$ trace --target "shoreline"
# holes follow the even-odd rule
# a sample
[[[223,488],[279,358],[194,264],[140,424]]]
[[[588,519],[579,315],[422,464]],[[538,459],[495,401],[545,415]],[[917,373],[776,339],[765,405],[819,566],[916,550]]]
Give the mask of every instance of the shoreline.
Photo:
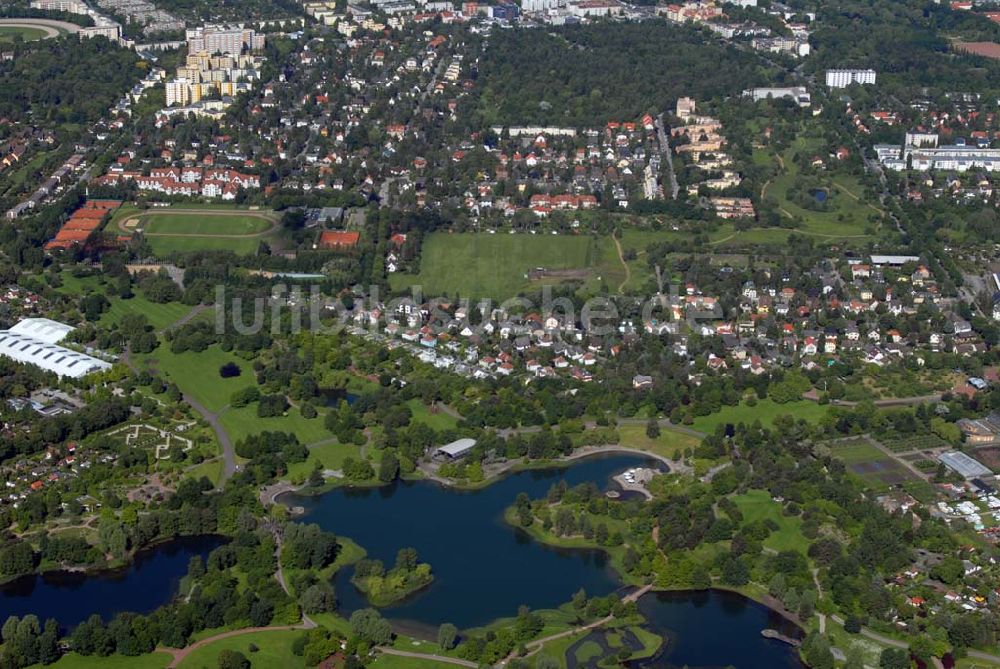
[[[499,464],[480,482],[470,483],[441,477],[420,467],[412,474],[405,475],[391,482],[371,481],[351,482],[344,479],[330,479],[321,486],[310,488],[309,484],[298,485],[285,481],[261,488],[260,495],[262,503],[281,504],[290,509],[289,505],[282,503],[280,498],[290,493],[305,496],[318,496],[339,488],[371,489],[392,485],[398,481],[409,482],[427,481],[445,488],[461,491],[474,491],[484,489],[510,475],[533,470],[565,469],[578,460],[599,456],[632,455],[655,460],[667,468],[663,473],[681,473],[691,471],[690,467],[650,451],[618,445],[587,446],[576,449],[570,454],[554,460],[510,460]]]
[[[232,539],[223,534],[192,534],[158,539],[134,551],[127,556],[118,560],[101,564],[94,564],[44,569],[37,569],[32,572],[0,580],[0,597],[5,589],[12,588],[20,581],[47,577],[70,576],[94,577],[104,575],[112,575],[124,572],[134,566],[143,555],[154,551],[168,544],[189,541],[201,541],[214,538],[220,540],[224,543]]]
[[[398,480],[407,481],[427,481],[455,491],[472,491],[486,488],[508,476],[525,471],[568,468],[576,461],[599,456],[631,455],[650,459],[668,467],[670,472],[675,471],[673,462],[663,456],[644,450],[614,445],[607,447],[597,446],[583,447],[558,460],[512,461],[505,463],[481,482],[471,485],[459,483],[438,477],[420,476],[409,476]],[[648,595],[660,593],[692,593],[716,591],[736,595],[750,602],[763,607],[794,627],[797,633],[803,637],[807,634],[806,628],[795,615],[776,605],[776,600],[765,594],[759,597],[745,588],[731,587],[713,583],[708,589],[699,589],[684,587],[664,587],[651,586]],[[614,567],[611,552],[604,546],[565,546],[550,542],[512,523],[504,512],[502,523],[512,530],[522,532],[532,540],[549,548],[561,550],[591,551],[598,550],[608,556],[610,571],[621,588],[643,587],[642,583],[631,582]],[[317,496],[341,487],[364,489],[395,484],[376,481],[359,485],[345,482],[340,478],[338,482],[309,490],[307,485],[295,487],[289,484],[272,496],[275,504],[281,504],[289,509],[293,508],[280,499],[290,493],[306,496]],[[419,621],[387,618],[394,630],[407,636],[433,642],[433,628]],[[427,587],[412,592],[407,598],[419,596]],[[362,596],[368,601],[364,592],[358,589]]]
[[[795,614],[784,609],[780,602],[766,593],[758,596],[750,592],[748,588],[734,587],[714,583],[707,588],[701,589],[686,587],[661,587],[650,584],[649,594],[664,593],[688,593],[714,591],[736,594],[767,609],[780,617],[786,622],[793,625],[803,639],[807,633],[806,626]],[[513,530],[521,533],[544,546],[559,550],[600,551],[608,557],[608,567],[622,588],[642,587],[647,584],[640,582],[630,582],[627,576],[621,573],[616,569],[612,551],[608,547],[596,545],[586,546],[570,546],[548,540],[538,532],[532,532],[527,528],[520,527],[515,521],[512,512],[514,506],[509,506],[502,515],[503,523]]]

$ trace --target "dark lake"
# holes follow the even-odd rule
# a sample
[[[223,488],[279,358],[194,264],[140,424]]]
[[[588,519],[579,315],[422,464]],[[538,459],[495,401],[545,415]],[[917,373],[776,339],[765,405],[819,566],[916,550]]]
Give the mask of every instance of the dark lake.
[[[479,491],[457,491],[428,481],[402,482],[376,489],[339,488],[318,497],[285,495],[282,502],[306,509],[303,519],[359,542],[371,556],[391,565],[399,548],[411,546],[434,568],[435,583],[405,602],[383,609],[384,615],[405,627],[430,631],[446,621],[465,629],[485,624],[497,618],[515,615],[519,605],[551,609],[565,602],[582,587],[591,595],[605,595],[622,587],[601,551],[556,549],[542,545],[503,522],[502,513],[521,491],[533,498],[543,497],[551,485],[563,478],[570,486],[593,480],[603,489],[614,485],[609,478],[636,465],[659,467],[659,462],[634,455],[613,455],[580,460],[565,468],[514,473]],[[711,592],[649,594],[639,602],[654,631],[671,639],[670,649],[650,667],[731,665],[742,668],[801,667],[792,648],[759,636],[769,626],[793,635],[795,630],[767,608],[732,593]],[[340,607],[345,614],[368,604],[350,583],[351,568],[340,573],[335,584]]]
[[[189,560],[193,555],[200,555],[203,559],[215,548],[225,542],[221,537],[202,536],[180,538],[139,553],[131,564],[124,568],[87,574],[79,572],[52,572],[24,577],[0,586],[0,621],[12,615],[21,616],[34,613],[42,622],[53,617],[65,628],[71,628],[96,613],[109,620],[120,612],[148,613],[171,600],[177,593],[180,580],[187,572]]]
[[[647,620],[647,627],[668,641],[661,653],[649,661],[636,665],[643,668],[710,668],[734,666],[740,669],[800,669],[804,666],[793,649],[782,642],[763,638],[760,633],[765,628],[775,629],[792,638],[801,638],[801,630],[763,605],[732,592],[711,590],[706,591],[664,592],[647,594],[639,600],[639,608]]]
[[[388,618],[416,630],[431,631],[445,621],[467,628],[485,624],[499,617],[516,615],[518,605],[549,609],[565,602],[581,587],[592,595],[603,595],[622,588],[601,551],[563,550],[543,546],[503,522],[502,513],[521,491],[533,498],[544,496],[551,485],[563,478],[570,486],[591,480],[603,488],[611,486],[610,477],[633,465],[658,466],[657,462],[636,456],[614,455],[581,460],[566,468],[515,473],[479,491],[457,491],[429,482],[401,482],[377,489],[337,489],[318,497],[287,495],[281,501],[306,508],[305,521],[317,523],[364,546],[370,555],[391,565],[399,548],[411,546],[435,569],[435,583],[406,602],[382,610]],[[650,628],[670,641],[661,655],[642,667],[737,667],[741,669],[802,668],[792,648],[759,636],[769,626],[794,637],[795,628],[763,606],[735,594],[713,591],[648,594],[638,602]],[[122,611],[149,612],[174,598],[192,555],[205,556],[224,541],[216,536],[178,539],[139,554],[131,565],[120,570],[88,574],[59,572],[20,579],[0,587],[0,619],[33,613],[43,620],[54,616],[64,627],[72,627],[96,612],[107,620]],[[351,568],[336,579],[337,596],[344,614],[368,604],[349,582]]]

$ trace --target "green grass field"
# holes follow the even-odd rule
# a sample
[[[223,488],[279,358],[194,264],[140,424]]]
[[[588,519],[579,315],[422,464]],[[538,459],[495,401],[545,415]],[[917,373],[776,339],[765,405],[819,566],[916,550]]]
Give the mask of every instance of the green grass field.
[[[13,43],[18,36],[25,41],[31,41],[41,39],[45,37],[47,33],[43,30],[38,28],[11,26],[0,26],[0,43]]]
[[[400,274],[392,275],[391,284],[394,290],[403,290],[410,286],[422,286],[425,296],[434,296],[446,294],[450,296],[506,298],[531,287],[532,283],[527,277],[529,271],[541,267],[549,270],[564,269],[588,270],[587,277],[599,261],[599,243],[588,236],[511,234],[431,233],[424,241],[419,275]],[[546,283],[559,283],[558,278]]]
[[[268,232],[275,214],[267,210],[251,211],[224,204],[213,205],[181,206],[144,210],[127,204],[117,211],[108,225],[108,229],[124,233],[132,229],[143,231],[155,255],[163,257],[175,253],[208,250],[228,250],[240,254],[251,254],[257,251],[260,241],[268,241],[273,236]]]
[[[304,632],[292,630],[275,630],[250,633],[219,640],[196,649],[177,666],[183,669],[218,669],[218,654],[224,650],[234,650],[242,653],[251,661],[251,667],[264,669],[272,667],[291,668],[304,667],[303,659],[294,655],[292,651],[293,641]],[[257,652],[250,652],[251,645],[258,647]]]
[[[223,470],[223,463],[221,459],[208,460],[192,468],[186,472],[187,476],[194,479],[199,479],[204,476],[208,478],[213,484],[218,485],[221,479]]]
[[[251,365],[237,356],[224,352],[216,346],[212,346],[200,353],[190,352],[175,354],[170,351],[169,345],[164,343],[148,356],[136,357],[143,363],[153,369],[158,369],[166,379],[177,384],[181,391],[191,396],[210,411],[216,412],[229,404],[231,393],[246,387],[256,385]],[[242,372],[240,376],[231,378],[221,378],[218,369],[227,362],[234,362],[241,367]]]
[[[230,251],[238,255],[249,255],[256,252],[262,240],[266,241],[266,237],[247,237],[235,238],[213,237],[179,236],[146,237],[156,257],[166,257],[173,253],[187,253],[199,251]]]
[[[438,431],[456,428],[457,423],[457,419],[442,410],[435,412],[418,399],[412,399],[405,403],[410,409],[412,413],[412,420],[416,422],[421,422]]]
[[[228,215],[215,214],[209,215],[200,215],[196,213],[167,213],[169,214],[146,215],[141,224],[145,232],[151,234],[187,234],[240,235],[258,234],[265,231],[271,226],[268,221],[258,216],[235,213]]]
[[[674,451],[697,447],[701,441],[696,437],[666,428],[661,428],[659,437],[651,439],[647,436],[645,426],[639,425],[622,425],[617,428],[620,436],[620,445],[624,447],[633,448],[652,452],[667,458],[673,458]]]
[[[187,315],[193,308],[192,306],[174,302],[162,304],[152,302],[137,294],[130,299],[110,298],[111,306],[102,316],[99,322],[100,326],[107,327],[117,322],[127,314],[143,314],[155,331],[163,329]]]
[[[851,238],[862,239],[870,237],[869,230],[873,224],[869,220],[872,215],[880,216],[882,211],[864,200],[864,188],[856,177],[842,172],[828,171],[819,171],[813,176],[819,186],[828,193],[827,210],[821,211],[804,208],[788,198],[790,190],[800,178],[801,170],[794,159],[796,155],[807,157],[815,155],[825,158],[825,140],[802,132],[779,159],[761,148],[754,152],[754,161],[759,164],[773,163],[778,172],[768,185],[765,197],[775,199],[782,215],[789,217],[802,217],[803,225],[797,228],[797,232],[818,237],[818,241],[837,241]]]
[[[142,655],[135,657],[128,657],[120,655],[112,655],[107,657],[93,656],[85,656],[70,652],[64,655],[55,663],[48,666],[54,669],[162,669],[168,665],[172,658],[169,654],[160,652]]]
[[[817,422],[827,413],[828,407],[806,400],[781,404],[776,403],[769,399],[757,401],[756,406],[751,407],[744,403],[734,406],[723,406],[720,411],[709,415],[696,417],[691,427],[697,430],[711,434],[719,424],[731,423],[735,425],[741,422],[749,425],[758,419],[764,427],[771,426],[778,415],[791,415],[797,419],[802,419],[812,422]]]
[[[250,435],[266,431],[279,431],[295,433],[300,442],[307,444],[326,439],[331,436],[324,426],[323,414],[311,419],[303,418],[297,407],[289,408],[286,416],[263,418],[257,416],[257,403],[241,408],[228,408],[219,416],[224,428],[235,443]]]
[[[373,662],[367,665],[372,669],[444,669],[453,665],[430,659],[419,659],[382,654]]]
[[[770,495],[767,491],[759,490],[752,490],[744,494],[734,497],[734,501],[747,522],[751,522],[768,518],[772,520],[778,525],[779,529],[771,534],[763,543],[765,547],[778,551],[787,550],[795,550],[805,554],[808,546],[808,541],[801,532],[801,521],[799,517],[783,515],[780,504],[772,500]]]
[[[287,478],[294,480],[304,480],[312,471],[315,461],[320,462],[324,469],[335,470],[341,469],[345,458],[350,457],[356,460],[360,459],[361,450],[358,446],[351,444],[341,444],[328,441],[333,438],[327,433],[326,440],[315,446],[311,447],[308,459],[304,462],[290,464]]]

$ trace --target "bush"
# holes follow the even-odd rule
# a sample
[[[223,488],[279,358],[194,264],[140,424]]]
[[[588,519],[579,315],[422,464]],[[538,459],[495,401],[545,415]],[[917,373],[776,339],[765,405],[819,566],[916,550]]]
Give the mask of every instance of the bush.
[[[259,418],[275,417],[283,415],[288,408],[288,403],[284,395],[269,395],[261,396],[259,402],[257,410],[257,414]]]
[[[219,367],[219,375],[223,378],[232,378],[240,376],[241,370],[237,364],[233,362],[228,362]]]
[[[261,394],[257,387],[251,386],[232,393],[230,400],[230,405],[235,408],[242,408],[260,399]]]
[[[238,651],[226,649],[221,651],[218,656],[218,665],[219,669],[248,669],[251,665],[249,660],[243,654]]]

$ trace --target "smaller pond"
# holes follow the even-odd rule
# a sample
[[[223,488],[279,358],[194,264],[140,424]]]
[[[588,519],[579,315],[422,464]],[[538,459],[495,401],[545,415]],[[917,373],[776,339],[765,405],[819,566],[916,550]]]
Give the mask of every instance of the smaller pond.
[[[828,191],[825,189],[816,189],[810,192],[818,204],[819,203],[824,203],[828,199],[829,195]]]
[[[637,604],[647,622],[645,627],[664,638],[665,644],[654,658],[632,665],[642,669],[673,669],[684,667],[695,669],[712,669],[733,666],[743,669],[804,669],[796,650],[782,642],[762,637],[761,631],[772,628],[791,638],[802,638],[802,631],[795,625],[765,606],[736,593],[716,590],[649,593],[643,596]]]
[[[190,559],[197,554],[205,559],[212,550],[226,542],[222,537],[199,536],[179,538],[138,553],[129,565],[121,569],[87,573],[62,571],[26,576],[0,586],[0,621],[12,616],[36,615],[42,621],[53,617],[65,628],[72,628],[96,613],[108,621],[120,612],[148,613],[169,602],[177,593],[181,578],[186,575]]]
[[[318,390],[318,395],[323,407],[333,408],[337,407],[343,399],[351,406],[357,400],[358,396],[342,388],[328,388]]]

